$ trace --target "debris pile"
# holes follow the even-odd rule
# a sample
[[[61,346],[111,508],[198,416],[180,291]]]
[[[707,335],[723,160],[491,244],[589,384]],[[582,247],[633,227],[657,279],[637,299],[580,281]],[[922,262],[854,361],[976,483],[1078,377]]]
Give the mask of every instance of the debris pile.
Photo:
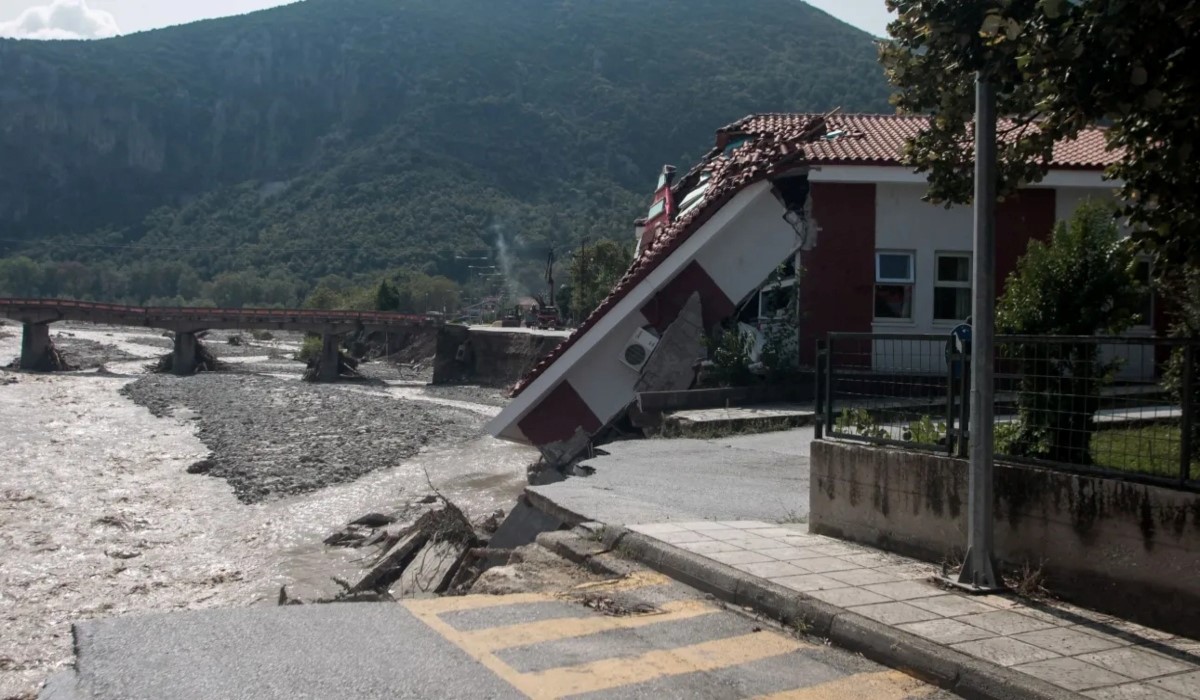
[[[67,361],[62,353],[50,342],[42,356],[37,361],[31,369],[32,371],[41,372],[62,372],[75,371],[79,369],[77,366],[73,365]],[[7,369],[21,369],[21,361],[19,358],[8,365]]]
[[[465,591],[480,573],[488,532],[475,527],[457,506],[438,495],[429,495],[405,505],[393,513],[370,513],[351,522],[324,540],[327,546],[374,550],[373,555],[368,556],[364,574],[354,583],[334,579],[344,590],[333,598],[314,602],[376,601],[459,593]],[[281,590],[280,604],[296,604],[296,600],[287,597],[286,591]]]
[[[357,377],[361,376],[358,371],[359,361],[349,355],[343,351],[339,351],[338,356],[338,368],[337,375],[340,377],[346,376]],[[306,370],[303,376],[304,381],[315,382],[321,378],[322,360],[319,355],[308,361]]]
[[[193,373],[208,372],[215,372],[225,369],[225,365],[219,361],[215,355],[198,339],[195,342],[195,359],[196,363]],[[174,373],[174,353],[167,353],[149,367],[150,372],[161,373]]]

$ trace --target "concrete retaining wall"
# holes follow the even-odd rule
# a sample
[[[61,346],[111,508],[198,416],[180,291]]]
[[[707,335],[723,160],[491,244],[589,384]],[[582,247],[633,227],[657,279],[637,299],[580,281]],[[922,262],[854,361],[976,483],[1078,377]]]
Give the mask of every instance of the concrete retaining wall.
[[[561,334],[552,335],[517,329],[510,331],[472,329],[466,326],[448,325],[439,329],[434,365],[433,384],[458,384],[465,383],[495,386],[507,386],[515,383],[563,339]]]
[[[1086,477],[1027,467],[996,465],[995,545],[1001,565],[1008,570],[1041,567],[1048,588],[1063,599],[1157,627],[1194,635],[1200,623],[1200,494],[1103,478]],[[932,454],[828,441],[813,441],[811,458],[810,531],[856,541],[934,562],[959,557],[965,545],[968,489],[968,462]]]

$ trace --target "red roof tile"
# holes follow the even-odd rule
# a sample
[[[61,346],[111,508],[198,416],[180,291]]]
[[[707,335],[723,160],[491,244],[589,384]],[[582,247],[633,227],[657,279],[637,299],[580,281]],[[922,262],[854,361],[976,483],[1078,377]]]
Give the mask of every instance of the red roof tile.
[[[928,117],[907,115],[839,114],[827,118],[828,133],[835,136],[819,140],[806,147],[809,163],[816,165],[824,164],[897,165],[907,139],[914,137],[928,124]],[[1090,128],[1082,131],[1077,139],[1058,143],[1055,147],[1051,166],[1070,169],[1103,169],[1119,160],[1120,152],[1108,149],[1105,130],[1101,128]],[[801,114],[764,114],[748,117],[722,131],[740,128],[783,130],[793,124],[801,124],[815,115]],[[1006,127],[1003,121],[999,128]]]
[[[750,185],[796,167],[805,161],[805,145],[825,134],[824,118],[820,115],[803,115],[784,124],[744,124],[738,121],[735,138],[746,138],[745,142],[725,153],[731,127],[718,131],[718,147],[713,149],[703,161],[678,183],[679,188],[698,178],[701,172],[709,172],[708,187],[699,204],[659,230],[606,299],[576,330],[541,361],[514,387],[512,395],[516,396],[524,391],[621,300],[689,238],[717,211],[738,193]]]

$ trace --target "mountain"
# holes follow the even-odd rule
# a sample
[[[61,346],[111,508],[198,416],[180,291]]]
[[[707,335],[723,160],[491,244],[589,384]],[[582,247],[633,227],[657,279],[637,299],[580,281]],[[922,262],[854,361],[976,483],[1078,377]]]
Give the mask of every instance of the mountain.
[[[204,284],[220,274],[276,280],[278,295],[297,297],[322,276],[358,277],[406,267],[469,282],[475,257],[496,255],[529,278],[551,244],[561,251],[587,238],[632,236],[631,222],[643,208],[663,163],[689,164],[709,148],[715,128],[755,111],[886,111],[888,91],[870,36],[796,0],[309,0],[271,10],[94,42],[0,41],[0,256],[27,255],[44,269],[69,267],[75,275],[43,274],[38,289],[18,290],[0,274],[0,293],[65,293],[136,300],[200,295]]]

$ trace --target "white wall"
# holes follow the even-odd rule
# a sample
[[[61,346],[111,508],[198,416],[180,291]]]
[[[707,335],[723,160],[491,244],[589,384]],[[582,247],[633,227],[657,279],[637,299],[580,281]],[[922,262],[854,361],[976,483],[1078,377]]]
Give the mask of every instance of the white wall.
[[[912,320],[907,321],[897,320],[875,321],[873,331],[883,333],[948,333],[956,324],[952,322],[933,322],[933,296],[936,252],[970,252],[972,248],[973,226],[971,209],[967,207],[947,208],[920,201],[927,188],[923,185],[899,184],[879,184],[876,189],[876,250],[911,251],[915,253],[915,277]]]
[[[915,277],[912,320],[874,321],[872,328],[875,333],[899,333],[948,334],[957,322],[933,320],[933,307],[936,255],[940,253],[971,252],[973,248],[973,218],[971,207],[955,207],[950,209],[920,201],[927,188],[925,184],[893,183],[877,183],[876,193],[876,250],[910,251],[914,253]],[[898,353],[894,346],[888,353],[876,348],[874,366],[880,370],[912,370],[916,368],[944,366],[942,344],[930,343],[927,347],[932,356],[927,358],[917,357],[919,351],[910,348]],[[1060,221],[1067,220],[1082,202],[1090,198],[1112,198],[1115,191],[1110,187],[1056,187],[1056,218]]]
[[[666,264],[677,272],[696,260],[735,304],[759,286],[776,267],[796,248],[797,237],[793,229],[782,219],[784,208],[767,189],[762,189],[741,213],[720,230],[692,256],[672,257]],[[620,321],[616,328],[598,340],[582,361],[575,362],[565,376],[602,422],[608,422],[634,400],[633,388],[641,375],[619,361],[629,338],[648,321],[639,313],[634,313]]]
[[[626,343],[636,330],[648,323],[640,311],[644,304],[695,259],[735,303],[757,288],[789,253],[793,252],[800,238],[783,219],[784,207],[773,197],[769,183],[763,182],[748,187],[726,204],[666,261],[614,308],[525,391],[513,400],[486,428],[495,436],[519,442],[528,442],[517,424],[539,401],[563,380],[569,381],[597,417],[606,423],[634,400],[633,388],[640,375],[619,361]]]

